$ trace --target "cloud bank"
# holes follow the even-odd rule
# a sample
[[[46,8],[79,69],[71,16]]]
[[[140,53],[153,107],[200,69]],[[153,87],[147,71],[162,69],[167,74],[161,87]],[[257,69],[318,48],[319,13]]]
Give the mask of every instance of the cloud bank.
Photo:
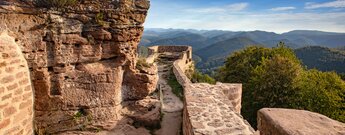
[[[345,8],[345,0],[336,0],[336,1],[321,3],[307,2],[305,8],[308,9],[326,8]]]

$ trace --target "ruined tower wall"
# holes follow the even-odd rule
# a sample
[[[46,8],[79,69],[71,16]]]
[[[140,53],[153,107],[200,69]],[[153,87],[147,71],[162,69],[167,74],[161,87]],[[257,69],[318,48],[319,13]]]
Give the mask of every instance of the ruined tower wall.
[[[148,0],[122,0],[118,1],[100,0],[88,0],[78,1],[75,6],[48,9],[46,8],[40,8],[32,4],[32,0],[2,0],[0,3],[0,26],[7,27],[9,35],[15,38],[16,42],[21,48],[30,70],[35,96],[35,119],[36,131],[44,133],[55,133],[68,130],[77,130],[86,126],[108,121],[113,121],[121,118],[120,110],[122,101],[127,100],[140,99],[148,95],[155,87],[156,77],[153,73],[149,74],[139,72],[136,68],[137,47],[143,31],[143,24],[150,4]],[[145,85],[133,85],[133,83]]]
[[[33,134],[33,93],[30,78],[29,69],[26,61],[19,47],[15,42],[15,39],[7,35],[7,32],[0,29],[0,134],[8,135],[13,134],[29,135]]]

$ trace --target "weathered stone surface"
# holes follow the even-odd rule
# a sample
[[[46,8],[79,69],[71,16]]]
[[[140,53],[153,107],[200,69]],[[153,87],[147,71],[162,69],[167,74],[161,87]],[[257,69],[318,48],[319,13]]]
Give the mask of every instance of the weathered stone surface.
[[[33,91],[32,91],[30,78],[28,65],[19,47],[15,42],[15,39],[7,35],[6,29],[2,29],[0,25],[0,134],[14,134],[29,135],[33,134],[33,123],[32,125],[33,117]]]
[[[131,101],[125,102],[124,108],[125,106],[125,108],[123,113],[130,118],[131,118],[139,125],[151,127],[156,127],[160,124],[161,110],[161,105],[159,101],[160,100],[146,98],[148,99],[145,99],[137,101]]]
[[[156,65],[154,65],[148,68],[143,67],[143,68],[139,70],[142,72],[136,73],[130,72],[126,72],[124,75],[125,80],[124,80],[122,88],[123,95],[121,96],[125,97],[125,100],[137,100],[145,98],[145,97],[151,93],[156,90],[156,86],[158,81],[158,77],[157,70],[158,70]]]
[[[261,135],[326,135],[324,134],[331,135],[341,135],[345,134],[345,124],[331,119],[325,116],[316,113],[303,110],[286,109],[270,108],[265,108],[258,111],[258,129]]]
[[[185,88],[185,102],[187,114],[187,118],[183,119],[190,119],[192,131],[203,134],[206,133],[206,134],[225,135],[244,134],[248,135],[254,133],[254,131],[250,125],[243,118],[240,114],[235,111],[233,104],[221,90],[226,90],[225,87],[232,88],[238,84],[224,84],[218,83],[217,85],[213,85],[200,83],[197,84],[190,84],[190,86]]]
[[[47,133],[55,133],[61,131],[71,130],[101,122],[121,119],[121,103],[126,99],[142,99],[154,90],[156,85],[157,75],[152,72],[140,72],[136,67],[137,47],[143,31],[143,26],[149,5],[149,0],[123,0],[117,1],[85,0],[81,1],[75,6],[62,9],[47,9],[34,7],[32,1],[2,0],[0,3],[0,27],[6,27],[10,35],[14,37],[16,42],[21,49],[30,69],[35,96],[35,110],[37,114],[35,117],[35,123],[38,130]],[[80,110],[88,112],[88,116],[93,118],[87,123],[79,123],[72,118]],[[15,98],[15,93],[12,95],[7,95]],[[11,90],[15,87],[11,85]],[[16,91],[16,93],[21,93],[21,91]],[[11,80],[10,78],[4,81]]]

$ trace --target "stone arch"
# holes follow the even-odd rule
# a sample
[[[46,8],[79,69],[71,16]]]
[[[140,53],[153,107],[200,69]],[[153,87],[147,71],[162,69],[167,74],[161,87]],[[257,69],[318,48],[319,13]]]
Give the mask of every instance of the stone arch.
[[[0,134],[18,134],[29,135],[33,134],[33,92],[31,83],[30,78],[30,74],[27,62],[19,46],[15,43],[15,39],[7,34],[7,32],[0,32],[0,96]]]

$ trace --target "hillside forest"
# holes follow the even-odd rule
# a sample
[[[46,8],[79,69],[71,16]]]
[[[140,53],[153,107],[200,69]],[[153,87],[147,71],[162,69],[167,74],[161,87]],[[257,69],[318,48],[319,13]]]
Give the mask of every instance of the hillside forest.
[[[216,30],[212,31],[184,30],[174,29],[147,29],[143,35],[141,44],[138,50],[140,55],[147,56],[147,47],[155,45],[189,45],[193,47],[193,57],[196,67],[196,71],[188,74],[193,82],[205,82],[213,84],[217,81],[228,83],[243,83],[242,106],[242,114],[249,122],[254,127],[256,127],[256,112],[260,109],[265,107],[276,108],[287,108],[302,109],[320,113],[341,122],[345,122],[345,34],[316,31],[293,31],[281,34],[261,31],[242,32],[220,31]]]

